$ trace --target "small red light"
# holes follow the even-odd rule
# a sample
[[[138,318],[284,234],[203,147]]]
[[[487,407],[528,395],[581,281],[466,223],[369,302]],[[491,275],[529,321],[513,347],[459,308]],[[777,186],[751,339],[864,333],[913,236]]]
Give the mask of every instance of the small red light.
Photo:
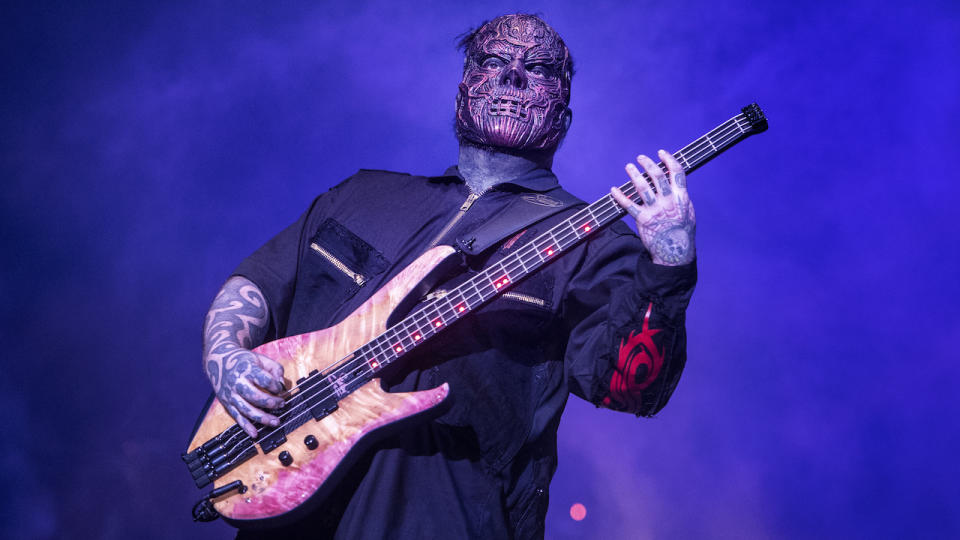
[[[459,312],[464,312],[465,310],[465,306],[461,304],[461,305],[458,306],[457,309]]]
[[[380,365],[378,361],[374,359],[372,359],[369,363],[369,364],[372,369],[376,369],[379,368]]]
[[[554,250],[552,248],[548,248],[546,251],[546,253],[548,256],[552,256],[554,254]]]
[[[400,345],[396,345],[395,347],[395,351],[399,353],[400,351],[401,353],[403,349],[402,348]]]
[[[442,321],[438,319],[434,321],[434,326],[438,328],[442,326]]]
[[[495,284],[496,288],[501,288],[502,286],[503,285],[499,282],[496,282]]]
[[[415,333],[413,336],[413,338],[416,342],[417,341],[421,339],[421,337],[419,333]]]
[[[590,230],[591,229],[589,224],[585,224],[583,227],[583,228],[585,232],[589,232]]]
[[[580,503],[576,503],[571,506],[570,511],[570,515],[573,520],[578,521],[583,520],[586,516],[586,509],[584,505]]]

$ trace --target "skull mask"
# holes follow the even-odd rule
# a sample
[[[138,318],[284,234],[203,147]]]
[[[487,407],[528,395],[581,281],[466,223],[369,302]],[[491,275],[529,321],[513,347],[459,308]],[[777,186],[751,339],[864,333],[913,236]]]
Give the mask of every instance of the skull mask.
[[[539,18],[531,15],[505,15],[488,22],[464,41],[466,48],[464,72],[457,98],[456,132],[459,139],[482,145],[520,150],[555,149],[565,133],[569,122],[570,81],[572,76],[572,62],[568,49],[558,34]]]

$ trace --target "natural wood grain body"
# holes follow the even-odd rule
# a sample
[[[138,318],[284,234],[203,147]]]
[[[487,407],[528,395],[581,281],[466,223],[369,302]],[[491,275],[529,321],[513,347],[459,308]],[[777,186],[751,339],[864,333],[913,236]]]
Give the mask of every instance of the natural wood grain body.
[[[450,391],[446,384],[430,390],[406,393],[386,393],[380,387],[378,379],[361,387],[340,401],[338,410],[319,421],[310,420],[287,436],[287,442],[265,455],[260,453],[215,481],[214,486],[219,487],[239,479],[250,489],[244,494],[230,493],[215,501],[216,508],[225,518],[239,520],[260,520],[281,515],[297,507],[315,492],[362,437],[379,428],[435,406],[443,401]],[[434,268],[455,250],[448,246],[438,246],[425,253],[377,292],[341,323],[323,330],[281,339],[258,347],[256,351],[271,357],[283,365],[287,388],[293,387],[292,382],[315,370],[323,371],[384,331],[387,319],[400,301]],[[218,400],[214,400],[189,447],[191,451],[235,424]],[[288,451],[295,461],[288,467],[281,466],[277,457],[281,451]],[[308,435],[314,435],[320,443],[316,450],[308,450],[302,441]]]

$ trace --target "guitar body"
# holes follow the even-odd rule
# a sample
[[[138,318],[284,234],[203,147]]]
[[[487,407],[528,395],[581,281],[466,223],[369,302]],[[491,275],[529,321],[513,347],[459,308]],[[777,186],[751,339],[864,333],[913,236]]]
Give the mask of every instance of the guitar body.
[[[318,421],[310,420],[286,435],[286,442],[266,454],[258,447],[257,454],[215,481],[214,486],[218,488],[238,480],[247,488],[243,494],[234,490],[212,501],[217,512],[235,527],[266,527],[279,525],[302,514],[323,498],[335,482],[330,478],[344,472],[359,452],[357,444],[375,439],[369,434],[435,407],[444,401],[450,392],[446,383],[434,389],[405,393],[389,393],[382,390],[378,379],[374,379],[341,398],[337,410]],[[316,370],[323,372],[386,330],[388,319],[400,303],[435,269],[455,251],[450,246],[438,246],[426,252],[337,325],[310,333],[292,336],[267,343],[254,350],[283,364],[286,387],[293,388],[292,382]],[[188,448],[189,453],[236,423],[217,400],[212,400]],[[312,450],[303,441],[310,435],[316,438],[318,445]],[[278,458],[283,451],[293,459],[286,467]]]

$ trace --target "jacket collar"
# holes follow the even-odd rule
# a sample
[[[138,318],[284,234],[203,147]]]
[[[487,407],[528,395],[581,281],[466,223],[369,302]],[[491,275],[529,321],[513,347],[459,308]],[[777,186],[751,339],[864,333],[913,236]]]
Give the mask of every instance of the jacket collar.
[[[542,192],[548,191],[559,186],[557,178],[549,169],[537,168],[514,179],[497,185],[510,184],[515,185],[527,190]],[[450,167],[440,176],[428,177],[432,181],[449,181],[455,178],[460,182],[464,182],[463,178],[460,174],[456,165]]]

